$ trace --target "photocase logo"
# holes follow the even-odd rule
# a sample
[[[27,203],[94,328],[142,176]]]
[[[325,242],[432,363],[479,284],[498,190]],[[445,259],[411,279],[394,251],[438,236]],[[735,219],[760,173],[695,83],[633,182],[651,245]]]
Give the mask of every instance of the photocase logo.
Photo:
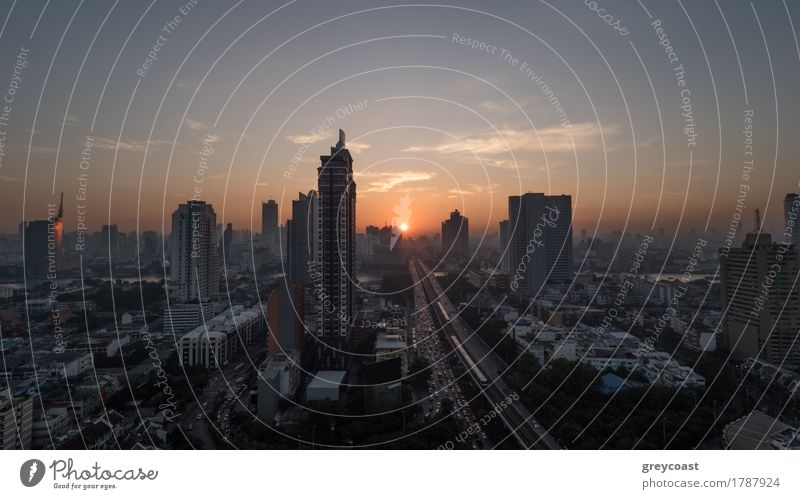
[[[410,206],[412,199],[407,193],[401,196],[400,203],[393,207],[394,215],[392,221],[392,230],[389,249],[391,251],[399,239],[400,235],[409,228],[408,223],[412,214]]]
[[[37,459],[30,459],[23,463],[20,469],[20,479],[23,485],[27,487],[33,487],[39,484],[43,478],[45,473],[45,466],[43,462]]]

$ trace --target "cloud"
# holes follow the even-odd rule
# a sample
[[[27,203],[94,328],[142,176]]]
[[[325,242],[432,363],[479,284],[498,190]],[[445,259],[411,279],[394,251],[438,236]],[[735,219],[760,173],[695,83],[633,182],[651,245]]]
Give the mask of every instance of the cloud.
[[[94,141],[96,149],[116,150],[117,148],[121,151],[132,152],[143,152],[147,149],[148,141],[140,140],[120,140],[98,137]],[[149,143],[149,152],[162,151],[163,147],[172,143],[170,141],[158,140],[151,140]]]
[[[436,176],[436,172],[416,171],[407,170],[400,172],[370,172],[356,173],[356,180],[359,184],[358,193],[362,194],[374,192],[387,192],[393,190],[399,186],[410,183],[431,180]]]
[[[189,129],[193,131],[204,131],[207,129],[207,125],[200,121],[194,120],[187,117],[184,121],[184,126]]]
[[[543,151],[548,153],[565,152],[572,151],[574,141],[574,149],[583,150],[597,149],[601,147],[600,138],[600,127],[594,123],[580,123],[572,125],[568,128],[559,125],[538,129],[538,135],[532,130],[522,130],[508,127],[503,129],[498,133],[486,133],[478,136],[466,137],[459,142],[455,141],[444,142],[433,146],[410,146],[403,152],[433,152],[447,154],[468,152],[478,154],[506,154],[510,151]],[[606,136],[618,134],[617,126],[603,127],[603,132]]]
[[[286,139],[296,144],[300,145],[307,144],[311,144],[319,142],[332,138],[333,135],[331,131],[327,130],[325,132],[319,133],[304,134],[292,135],[287,136]]]
[[[466,184],[458,188],[453,188],[448,190],[448,198],[457,198],[465,196],[482,195],[492,194],[499,188],[499,184],[494,183],[489,185],[477,184]]]
[[[348,150],[352,153],[358,154],[371,147],[367,144],[358,142],[351,142],[346,145]]]

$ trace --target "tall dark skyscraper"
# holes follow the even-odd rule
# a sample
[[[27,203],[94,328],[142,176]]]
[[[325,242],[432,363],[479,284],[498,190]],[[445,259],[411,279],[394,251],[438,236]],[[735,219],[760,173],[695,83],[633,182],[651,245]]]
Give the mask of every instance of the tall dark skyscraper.
[[[450,218],[442,222],[441,226],[442,242],[442,250],[445,255],[456,257],[465,257],[469,255],[469,222],[468,218],[462,216],[457,209],[450,213]]]
[[[318,263],[310,273],[316,289],[318,315],[317,334],[322,343],[317,342],[316,359],[319,369],[345,369],[347,360],[342,352],[346,345],[348,326],[354,312],[355,250],[356,185],[353,179],[352,158],[346,146],[345,133],[339,129],[339,140],[328,156],[320,156],[321,165],[318,169],[318,194],[317,239]]]
[[[203,201],[191,200],[178,206],[172,216],[172,228],[171,241],[172,257],[170,262],[172,283],[175,287],[175,296],[178,302],[208,301],[215,296],[219,288],[218,247],[216,227],[216,215],[212,205]]]
[[[535,296],[546,282],[557,283],[569,282],[572,277],[572,263],[573,257],[571,195],[548,196],[541,193],[526,193],[521,196],[509,196],[509,205],[511,270],[519,284],[518,291],[531,296]]]
[[[287,221],[287,257],[284,270],[290,283],[299,284],[309,284],[309,262],[314,260],[315,250],[317,207],[317,193],[312,190],[307,194],[299,193],[298,199],[292,201],[292,219]]]
[[[276,243],[278,235],[278,204],[273,200],[269,200],[266,202],[262,203],[262,227],[261,232],[263,241],[268,245],[272,245]]]

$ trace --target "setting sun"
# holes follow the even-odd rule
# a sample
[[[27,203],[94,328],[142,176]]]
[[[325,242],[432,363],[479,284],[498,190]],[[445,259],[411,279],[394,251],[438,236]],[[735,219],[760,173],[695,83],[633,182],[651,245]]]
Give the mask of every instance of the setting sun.
[[[403,232],[407,231],[409,229],[409,225],[406,223],[404,223],[400,225],[400,230]]]

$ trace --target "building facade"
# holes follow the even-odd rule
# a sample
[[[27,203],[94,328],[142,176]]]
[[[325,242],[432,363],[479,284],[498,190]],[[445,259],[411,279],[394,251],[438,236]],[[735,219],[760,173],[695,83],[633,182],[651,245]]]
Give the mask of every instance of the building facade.
[[[721,345],[740,358],[752,358],[789,368],[800,367],[800,342],[796,340],[800,325],[800,290],[792,285],[800,268],[797,254],[789,244],[772,242],[770,234],[758,232],[747,233],[743,246],[721,254],[720,262],[721,280],[721,305],[724,318]]]
[[[546,283],[569,283],[572,277],[573,257],[571,195],[550,196],[539,193],[527,193],[520,196],[509,196],[509,223],[510,227],[509,244],[511,272],[516,283],[515,290],[534,297]]]
[[[441,225],[442,243],[442,251],[445,256],[459,257],[461,258],[469,256],[469,219],[464,217],[457,209],[450,213],[450,218],[443,221]]]
[[[342,369],[346,367],[347,360],[343,351],[347,343],[349,322],[355,310],[354,303],[355,255],[356,185],[354,181],[352,167],[353,159],[346,145],[344,132],[340,130],[338,143],[331,150],[331,155],[320,157],[321,164],[318,170],[318,205],[316,249],[318,265],[311,271],[318,311],[317,336],[315,360],[320,369]]]
[[[175,297],[178,302],[207,301],[215,297],[219,288],[219,272],[218,245],[216,227],[216,215],[212,205],[203,201],[191,200],[178,206],[172,216],[172,232],[171,239],[172,257],[170,262],[172,284],[175,291]]]

